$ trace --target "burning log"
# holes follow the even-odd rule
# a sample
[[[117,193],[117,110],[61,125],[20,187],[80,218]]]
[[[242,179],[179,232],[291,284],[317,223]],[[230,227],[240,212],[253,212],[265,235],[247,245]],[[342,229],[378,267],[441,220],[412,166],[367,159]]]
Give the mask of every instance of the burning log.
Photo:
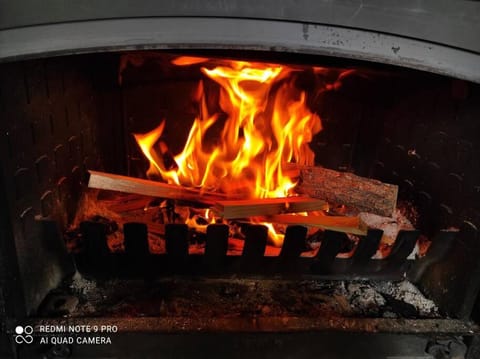
[[[358,217],[325,216],[317,215],[305,215],[307,216],[300,215],[283,214],[279,215],[274,215],[254,218],[263,222],[267,222],[280,223],[290,225],[302,225],[321,228],[325,230],[348,233],[358,235],[366,235],[368,229],[366,224]]]
[[[257,199],[235,200],[218,201],[215,205],[214,208],[220,215],[226,219],[242,218],[256,216],[266,216],[289,212],[293,213],[328,209],[328,203],[322,200],[305,197],[288,197],[284,198],[267,198]]]
[[[206,192],[191,188],[187,188],[175,185],[125,176],[95,171],[89,171],[90,175],[88,187],[92,188],[138,194],[153,197],[172,199],[196,202],[212,205],[217,202],[226,198],[224,194]]]
[[[350,209],[360,212],[366,212],[376,214],[387,217],[392,217],[397,202],[398,186],[390,184],[383,183],[377,180],[362,177],[346,172],[340,172],[320,167],[300,166],[299,173],[302,181],[295,189],[300,193],[315,198],[323,199],[330,203],[345,205]]]

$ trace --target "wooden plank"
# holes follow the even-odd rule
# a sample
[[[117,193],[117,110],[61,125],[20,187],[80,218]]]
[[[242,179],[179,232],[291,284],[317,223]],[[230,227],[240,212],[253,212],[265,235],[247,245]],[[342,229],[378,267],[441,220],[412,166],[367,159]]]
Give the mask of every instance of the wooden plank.
[[[345,205],[350,209],[356,210],[359,212],[366,212],[388,217],[392,217],[394,211],[396,206],[398,191],[398,186],[381,182],[377,180],[361,177],[348,172],[340,172],[320,167],[298,166],[301,180],[296,189],[299,193],[315,198],[323,199],[331,204],[336,204]],[[291,171],[296,166],[290,164],[289,167]]]
[[[142,196],[134,194],[128,194],[130,195],[123,196],[123,195],[117,198],[113,199],[102,200],[102,203],[109,209],[114,212],[119,213],[127,212],[137,210],[143,209],[148,206],[149,203],[154,199],[151,197]]]
[[[315,215],[307,215],[307,216],[287,214],[282,215],[276,215],[255,217],[255,220],[263,222],[278,223],[293,225],[302,225],[322,228],[322,229],[359,235],[367,235],[367,227],[363,221],[358,217],[325,216]]]
[[[287,197],[285,198],[269,198],[259,199],[231,200],[219,201],[215,203],[214,208],[220,215],[227,219],[243,218],[255,216],[272,215],[284,213],[292,213],[305,212],[319,210],[326,210],[328,207],[328,203],[322,200],[305,197]]]
[[[96,171],[89,171],[90,175],[88,187],[92,188],[138,194],[153,197],[190,201],[212,205],[218,201],[226,198],[225,194],[205,192],[197,189],[168,184],[142,179]]]

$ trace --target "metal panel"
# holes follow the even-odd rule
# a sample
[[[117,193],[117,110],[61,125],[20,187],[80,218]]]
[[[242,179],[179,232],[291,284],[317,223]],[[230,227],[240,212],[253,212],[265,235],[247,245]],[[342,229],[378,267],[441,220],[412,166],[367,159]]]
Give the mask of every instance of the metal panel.
[[[480,3],[471,1],[431,0],[407,0],[396,2],[381,0],[213,0],[204,1],[188,0],[164,1],[140,0],[133,2],[127,0],[101,1],[78,0],[73,2],[66,0],[45,0],[40,2],[36,0],[1,0],[0,5],[0,29],[30,26],[34,25],[83,21],[90,20],[150,17],[222,17],[293,21],[329,25],[387,33],[443,44],[480,53]]]
[[[113,20],[104,20],[54,24],[10,29],[0,31],[0,59],[9,61],[23,58],[78,53],[111,51],[115,50],[172,48],[179,49],[238,49],[272,51],[325,55],[391,64],[433,72],[476,82],[480,82],[480,55],[477,53],[408,38],[361,30],[307,23],[264,20],[212,18],[148,18]]]
[[[84,169],[94,159],[98,162],[95,141],[97,124],[94,92],[89,78],[88,63],[78,59],[64,59],[41,60],[10,64],[0,66],[0,86],[2,106],[0,113],[0,182],[6,198],[0,198],[3,213],[0,225],[0,235],[4,235],[5,246],[13,247],[14,258],[9,258],[8,269],[16,282],[17,290],[23,290],[24,299],[16,298],[16,317],[34,313],[48,291],[58,285],[65,275],[73,270],[72,260],[67,253],[57,225],[64,225],[74,214],[80,192],[79,188]],[[16,266],[14,260],[18,261],[19,275],[12,273]],[[9,251],[5,255],[13,256]],[[5,288],[9,291],[9,282]]]

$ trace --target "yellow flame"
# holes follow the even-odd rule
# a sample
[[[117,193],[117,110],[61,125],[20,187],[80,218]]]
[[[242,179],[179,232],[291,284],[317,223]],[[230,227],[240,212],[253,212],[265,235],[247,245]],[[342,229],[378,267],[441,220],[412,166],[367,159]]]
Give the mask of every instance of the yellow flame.
[[[145,156],[150,162],[148,176],[159,176],[167,182],[185,186],[192,186],[248,198],[283,197],[291,195],[296,182],[283,173],[282,166],[289,162],[312,165],[314,161],[314,155],[308,145],[314,135],[321,130],[320,117],[309,109],[306,102],[306,94],[298,89],[294,84],[293,69],[283,65],[224,60],[217,66],[209,69],[207,64],[200,69],[204,75],[218,84],[220,89],[219,105],[223,113],[209,114],[206,100],[208,95],[200,81],[196,97],[200,105],[200,111],[191,128],[183,150],[173,158],[178,166],[173,169],[165,168],[164,162],[155,145],[162,136],[165,125],[165,120],[154,130],[145,134],[135,134],[135,138]],[[183,65],[204,62],[205,59],[180,58],[172,62],[177,65]],[[213,126],[221,124],[221,131],[218,138],[212,139],[206,134]],[[270,231],[275,231],[271,225]]]
[[[155,173],[161,173],[164,167],[163,162],[156,154],[154,146],[160,138],[163,132],[165,125],[165,121],[162,121],[158,127],[151,131],[147,133],[143,134],[134,134],[135,139],[143,153],[149,161],[150,167],[147,172],[147,176],[150,176]]]

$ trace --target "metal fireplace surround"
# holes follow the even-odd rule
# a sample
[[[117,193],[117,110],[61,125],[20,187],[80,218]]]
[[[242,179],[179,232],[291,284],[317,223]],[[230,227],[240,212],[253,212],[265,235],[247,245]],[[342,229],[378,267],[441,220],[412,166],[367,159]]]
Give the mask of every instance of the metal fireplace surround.
[[[40,2],[0,2],[0,157],[1,161],[0,190],[0,313],[1,329],[0,356],[15,355],[16,347],[12,344],[13,328],[35,314],[44,297],[75,269],[60,239],[59,230],[73,215],[87,168],[101,168],[120,173],[124,172],[126,153],[122,119],[122,97],[117,80],[119,51],[144,50],[231,51],[295,57],[317,56],[330,63],[354,60],[405,67],[446,76],[441,78],[421,73],[405,98],[401,116],[389,118],[381,124],[380,139],[367,152],[373,149],[371,164],[349,163],[357,171],[399,184],[402,192],[415,198],[416,203],[440,219],[424,226],[433,230],[459,225],[461,232],[445,257],[440,253],[431,261],[427,258],[416,282],[450,319],[432,324],[420,320],[406,321],[394,327],[391,321],[364,322],[354,320],[337,323],[317,322],[314,332],[301,323],[292,324],[279,331],[279,325],[266,322],[232,329],[244,334],[233,339],[225,329],[219,333],[215,323],[195,336],[178,330],[183,325],[136,318],[118,336],[139,346],[138,352],[124,352],[125,345],[116,345],[126,358],[160,350],[173,351],[187,343],[205,349],[215,347],[227,354],[229,346],[242,349],[242,355],[286,356],[301,353],[335,355],[339,344],[352,343],[353,352],[365,346],[376,346],[376,355],[366,352],[365,357],[382,357],[386,347],[409,346],[423,347],[427,339],[438,340],[443,338],[451,344],[461,337],[468,347],[468,358],[477,358],[480,352],[477,322],[480,318],[480,275],[478,227],[480,223],[480,144],[478,140],[480,108],[480,6],[475,2],[407,2],[394,6],[377,1],[276,1],[140,2],[117,1],[113,7],[95,3],[52,1]],[[112,355],[106,349],[83,355]],[[341,150],[351,154],[351,144],[345,143]],[[312,350],[298,351],[299,342]],[[199,356],[193,351],[185,351],[184,356]],[[280,346],[284,350],[259,348]],[[325,163],[332,168],[340,163]],[[416,148],[416,156],[408,152]]]

